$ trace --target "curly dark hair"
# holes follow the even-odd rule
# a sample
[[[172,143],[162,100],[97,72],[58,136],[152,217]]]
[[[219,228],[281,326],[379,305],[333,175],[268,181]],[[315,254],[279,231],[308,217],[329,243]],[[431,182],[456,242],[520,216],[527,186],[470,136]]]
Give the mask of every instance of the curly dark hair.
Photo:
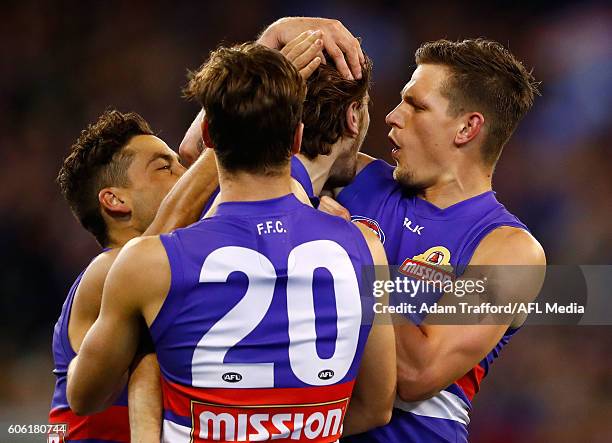
[[[532,106],[536,95],[539,95],[538,85],[533,76],[515,56],[498,42],[482,38],[459,41],[439,40],[425,43],[417,49],[415,56],[417,64],[437,64],[449,68],[451,75],[440,92],[449,99],[449,115],[457,116],[463,112],[480,111],[485,117],[485,126],[488,130],[481,154],[486,164],[495,165],[503,148],[524,115]]]
[[[333,61],[327,57],[327,63],[320,66],[307,81],[307,94],[305,102],[303,115],[304,133],[300,152],[308,158],[313,159],[319,155],[329,155],[332,147],[347,131],[346,112],[351,103],[356,102],[360,106],[370,87],[372,68],[372,63],[368,56],[364,54],[366,62],[362,67],[362,78],[358,80],[346,80],[335,67]]]
[[[127,171],[133,158],[133,152],[124,149],[132,137],[138,135],[154,135],[146,120],[136,113],[123,113],[116,110],[106,110],[95,123],[89,125],[83,130],[65,158],[56,179],[62,194],[70,206],[71,210],[84,228],[91,232],[101,246],[106,247],[109,241],[107,226],[101,214],[98,196],[100,190],[109,186],[129,186]]]

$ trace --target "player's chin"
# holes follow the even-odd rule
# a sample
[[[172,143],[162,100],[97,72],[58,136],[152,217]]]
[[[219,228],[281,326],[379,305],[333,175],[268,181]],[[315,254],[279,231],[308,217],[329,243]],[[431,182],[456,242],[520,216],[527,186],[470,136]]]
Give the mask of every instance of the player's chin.
[[[398,160],[396,167],[393,172],[393,176],[394,180],[398,182],[402,186],[410,188],[417,186],[417,182],[416,177],[412,170],[402,166]]]

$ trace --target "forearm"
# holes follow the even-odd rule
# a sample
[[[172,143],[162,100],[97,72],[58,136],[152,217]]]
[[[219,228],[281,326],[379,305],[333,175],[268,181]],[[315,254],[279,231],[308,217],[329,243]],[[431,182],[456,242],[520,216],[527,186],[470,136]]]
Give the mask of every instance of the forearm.
[[[186,226],[198,220],[205,204],[218,187],[218,175],[215,157],[212,150],[206,149],[191,167],[180,179],[164,199],[153,222],[143,235],[155,235],[172,231],[177,228]]]
[[[159,442],[161,437],[162,408],[163,408],[159,367],[155,353],[149,353],[138,358],[132,366],[132,370],[128,384],[128,401],[131,441],[135,443],[154,442]]]
[[[128,376],[127,372],[121,377],[113,382],[109,383],[109,379],[102,385],[95,383],[96,378],[94,372],[94,378],[88,377],[84,377],[84,373],[89,369],[89,365],[79,365],[79,355],[72,360],[69,366],[67,380],[67,397],[71,410],[77,415],[90,415],[104,410],[111,406],[124,388],[127,382]]]
[[[368,404],[360,399],[353,396],[351,400],[343,421],[343,437],[344,437],[365,432],[376,427],[384,425],[385,420],[380,420],[380,415],[371,404]]]
[[[436,380],[438,372],[440,352],[439,343],[434,336],[428,336],[423,328],[412,324],[404,324],[396,327],[397,372],[398,382],[397,387],[399,396],[404,400],[409,401],[421,400],[433,396],[438,390]]]
[[[396,381],[397,377],[396,370],[395,346],[392,327],[389,323],[385,324],[375,323],[368,338],[348,409],[344,419],[343,436],[360,433],[376,427],[383,426],[388,423],[391,418],[392,409],[396,394]],[[377,314],[377,322],[388,321],[379,319],[380,314]]]
[[[68,373],[67,382],[67,397],[71,408],[77,415],[87,415],[101,411],[108,407],[118,395],[127,382],[127,374],[131,363],[134,357],[139,339],[139,331],[125,316],[104,318],[104,304],[101,314],[87,334],[79,351],[79,355],[71,362]],[[125,306],[120,306],[121,309],[127,310]]]
[[[419,327],[411,325],[412,330],[407,326],[403,325],[401,330],[396,329],[397,338],[398,376],[398,394],[405,401],[416,401],[431,397],[465,374],[476,365],[495,347],[507,329],[507,325],[477,325],[423,325]]]
[[[192,122],[179,146],[179,153],[183,165],[187,167],[191,166],[198,158],[204,149],[201,127],[203,119],[205,114],[203,109],[201,109]]]

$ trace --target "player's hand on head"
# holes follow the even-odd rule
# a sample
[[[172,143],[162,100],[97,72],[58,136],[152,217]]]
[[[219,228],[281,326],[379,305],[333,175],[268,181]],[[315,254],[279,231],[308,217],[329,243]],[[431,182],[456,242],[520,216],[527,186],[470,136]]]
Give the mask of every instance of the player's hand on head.
[[[321,196],[319,204],[318,209],[329,214],[340,217],[348,221],[351,221],[351,217],[349,211],[332,198],[328,196]]]
[[[286,17],[275,22],[266,29],[259,38],[258,42],[271,48],[280,49],[303,32],[310,30],[320,30],[323,34],[322,38],[323,48],[333,60],[339,72],[347,79],[360,79],[362,75],[361,67],[366,61],[359,42],[339,20],[323,18],[301,17]]]
[[[321,63],[324,59],[322,51],[322,33],[320,30],[312,31],[309,30],[302,33],[292,40],[279,51],[299,70],[300,74],[304,80],[308,79]]]

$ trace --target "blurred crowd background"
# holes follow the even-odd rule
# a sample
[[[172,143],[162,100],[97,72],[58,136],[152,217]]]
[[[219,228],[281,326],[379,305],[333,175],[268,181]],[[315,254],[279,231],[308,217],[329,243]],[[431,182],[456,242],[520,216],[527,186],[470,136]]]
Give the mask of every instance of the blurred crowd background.
[[[410,2],[374,1],[173,2],[115,1],[48,2],[26,0],[1,4],[0,61],[0,233],[0,356],[3,375],[0,385],[0,440],[6,441],[8,424],[45,423],[53,387],[51,348],[52,330],[69,286],[98,250],[96,243],[74,220],[54,181],[63,156],[82,128],[109,107],[140,112],[172,147],[176,148],[198,108],[179,97],[188,69],[197,67],[220,42],[231,43],[254,39],[266,25],[285,15],[338,17],[355,35],[363,38],[363,46],[374,62],[370,132],[364,144],[364,151],[390,160],[384,116],[399,101],[399,92],[414,70],[414,52],[421,42],[441,38],[457,39],[484,36],[498,40],[519,56],[541,82],[542,94],[506,148],[493,180],[499,199],[531,228],[546,250],[549,264],[612,264],[612,124],[612,7],[604,2],[512,1],[456,3],[435,0]],[[473,443],[551,442],[612,442],[612,329],[608,326],[532,326],[524,328],[503,352],[477,396],[471,426]],[[41,436],[26,436],[21,441],[44,441]]]

